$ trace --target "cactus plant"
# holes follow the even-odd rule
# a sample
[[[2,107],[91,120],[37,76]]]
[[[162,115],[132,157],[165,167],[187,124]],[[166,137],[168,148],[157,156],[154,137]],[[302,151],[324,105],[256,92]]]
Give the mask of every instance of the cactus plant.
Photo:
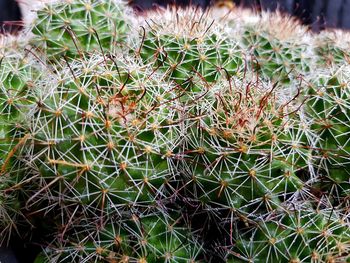
[[[223,16],[224,10],[169,9],[153,11],[137,16],[123,2],[115,0],[74,0],[47,4],[37,11],[37,17],[17,40],[9,40],[1,47],[0,122],[0,226],[4,241],[10,241],[15,232],[39,228],[40,236],[32,240],[44,247],[35,262],[343,262],[350,260],[349,206],[350,150],[350,115],[346,32],[312,34],[297,22],[280,14],[265,13],[260,16],[247,12],[234,11]],[[343,35],[344,43],[337,39]]]
[[[75,56],[79,55],[83,52],[98,50],[110,51],[125,44],[130,25],[128,14],[129,12],[124,3],[120,1],[69,1],[69,0],[46,5],[37,12],[37,17],[33,22],[32,31],[35,36],[31,41],[33,45],[43,52],[49,57]]]

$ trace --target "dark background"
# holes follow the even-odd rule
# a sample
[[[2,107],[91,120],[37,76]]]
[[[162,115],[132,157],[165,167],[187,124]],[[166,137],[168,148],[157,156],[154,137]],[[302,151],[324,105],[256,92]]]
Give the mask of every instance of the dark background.
[[[331,28],[335,27],[349,29],[350,27],[350,8],[350,0],[232,0],[237,5],[251,7],[257,10],[264,9],[274,10],[278,8],[283,11],[287,12],[300,18],[305,24],[309,24],[314,31],[318,31],[327,28]],[[17,31],[20,27],[18,22],[21,18],[21,14],[15,0],[0,0],[0,23],[2,32]],[[190,5],[188,4],[198,5],[202,7],[207,7],[217,0],[129,0],[136,9],[143,10],[159,5],[165,5],[175,3],[179,5]]]

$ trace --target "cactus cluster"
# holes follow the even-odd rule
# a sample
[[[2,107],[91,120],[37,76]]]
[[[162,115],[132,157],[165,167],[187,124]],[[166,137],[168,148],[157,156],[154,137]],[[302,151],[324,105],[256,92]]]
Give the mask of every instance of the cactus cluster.
[[[138,15],[120,0],[69,0],[50,3],[38,9],[36,18],[18,38],[4,37],[1,47],[0,84],[0,231],[2,244],[10,244],[14,237],[42,245],[42,251],[34,262],[272,262],[350,262],[350,224],[349,220],[350,168],[350,75],[349,58],[350,37],[344,32],[312,33],[292,19],[279,14],[254,14],[241,10],[162,9]]]

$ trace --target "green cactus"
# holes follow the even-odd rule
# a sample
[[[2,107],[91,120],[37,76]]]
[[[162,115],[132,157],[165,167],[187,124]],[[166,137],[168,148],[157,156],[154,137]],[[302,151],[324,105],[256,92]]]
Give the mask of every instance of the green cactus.
[[[28,31],[15,40],[5,41],[1,48],[0,83],[0,231],[3,242],[10,242],[15,232],[19,234],[31,227],[39,229],[40,237],[32,241],[42,244],[43,250],[35,262],[290,262],[345,262],[350,260],[349,206],[350,182],[350,112],[349,69],[347,55],[347,33],[344,42],[338,40],[342,33],[336,33],[333,39],[329,33],[313,34],[296,22],[279,14],[254,15],[248,12],[217,15],[224,10],[177,9],[173,8],[146,13],[138,17],[122,1],[102,0],[74,0],[50,4],[37,11],[37,17]]]
[[[214,82],[222,76],[232,75],[237,74],[243,63],[242,53],[237,42],[228,41],[228,36],[223,32],[222,28],[219,24],[213,25],[210,20],[204,19],[201,22],[201,12],[190,9],[184,12],[178,13],[178,19],[180,22],[173,24],[173,16],[169,16],[157,23],[156,22],[143,26],[150,29],[144,32],[144,40],[141,44],[140,51],[140,55],[145,63],[154,63],[154,66],[163,71],[169,78],[169,80],[173,80],[180,84],[187,83],[193,83],[192,79],[196,77],[201,78],[210,83]]]
[[[34,159],[28,161],[37,168],[44,185],[57,186],[63,195],[103,210],[112,206],[116,210],[120,206],[153,203],[166,196],[166,184],[173,176],[173,172],[168,163],[167,153],[172,151],[178,139],[178,129],[176,125],[168,128],[169,120],[176,120],[178,113],[174,110],[167,108],[175,95],[169,92],[173,87],[168,84],[156,81],[156,76],[148,80],[149,68],[134,61],[123,61],[122,57],[111,58],[107,62],[104,56],[93,56],[85,60],[72,60],[66,68],[65,74],[58,79],[54,89],[43,97],[35,98],[40,102],[32,112],[33,116],[32,130],[31,143],[35,146],[31,149]]]
[[[318,56],[318,62],[322,65],[326,65],[326,67],[340,66],[349,63],[349,55],[348,51],[349,43],[349,38],[348,34],[343,32],[339,30],[335,31],[337,30],[329,32],[321,32],[320,35],[315,38],[316,46],[316,52]]]
[[[40,49],[42,53],[46,54],[49,58],[54,57],[58,58],[63,56],[74,57],[80,55],[85,52],[93,52],[97,50],[108,52],[126,44],[127,35],[130,28],[130,23],[127,9],[122,1],[84,1],[72,1],[68,0],[47,5],[42,9],[37,12],[37,17],[33,23],[32,30],[35,36],[31,41],[33,45]]]
[[[265,219],[260,221],[257,228],[251,229],[241,236],[237,243],[237,248],[228,261],[233,263],[237,259],[241,262],[330,262],[337,261],[346,262],[349,258],[347,251],[349,236],[349,230],[346,224],[342,218],[327,211],[318,212],[306,209],[303,211],[291,211],[277,215],[273,215],[273,219]]]

